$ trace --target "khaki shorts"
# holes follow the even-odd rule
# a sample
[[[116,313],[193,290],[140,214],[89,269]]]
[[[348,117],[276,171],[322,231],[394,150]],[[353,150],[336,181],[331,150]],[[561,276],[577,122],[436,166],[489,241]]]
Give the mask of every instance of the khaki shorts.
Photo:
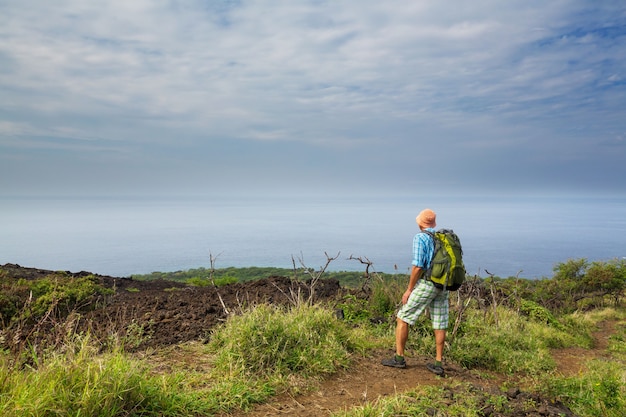
[[[424,279],[420,279],[408,299],[407,304],[403,305],[397,315],[398,318],[410,325],[414,325],[417,319],[424,311],[429,306],[433,329],[438,330],[444,330],[448,328],[449,314],[449,305],[448,298],[449,292],[436,288],[431,281]]]

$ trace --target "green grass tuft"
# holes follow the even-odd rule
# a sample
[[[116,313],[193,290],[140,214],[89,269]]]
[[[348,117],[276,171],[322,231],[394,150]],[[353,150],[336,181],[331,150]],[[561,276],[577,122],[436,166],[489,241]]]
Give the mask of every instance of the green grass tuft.
[[[226,324],[217,329],[211,337],[210,348],[216,355],[216,370],[227,374],[266,377],[296,373],[306,377],[332,373],[341,368],[345,368],[350,362],[350,353],[363,348],[363,342],[352,337],[352,332],[327,309],[303,304],[288,310],[280,307],[265,305],[258,306],[239,316],[231,316]]]

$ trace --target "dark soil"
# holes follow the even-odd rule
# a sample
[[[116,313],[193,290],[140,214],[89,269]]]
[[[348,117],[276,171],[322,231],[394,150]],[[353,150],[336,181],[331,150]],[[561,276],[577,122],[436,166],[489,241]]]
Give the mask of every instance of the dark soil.
[[[298,296],[306,299],[310,296],[309,285],[286,277],[272,276],[262,280],[231,284],[217,288],[213,286],[200,287],[174,281],[158,280],[145,281],[97,275],[86,272],[72,273],[64,270],[64,276],[82,277],[90,275],[95,276],[104,287],[114,290],[114,294],[101,297],[82,307],[78,326],[79,330],[89,329],[93,337],[104,340],[112,334],[118,334],[121,338],[128,333],[128,329],[143,329],[142,342],[135,346],[125,346],[132,349],[141,349],[166,346],[182,342],[197,340],[207,340],[210,330],[217,324],[225,320],[228,312],[237,312],[248,306],[264,303],[284,305],[292,302]],[[34,280],[49,276],[55,272],[33,268],[27,268],[12,264],[4,264],[0,269],[7,278]],[[319,280],[314,287],[313,296],[315,300],[331,300],[339,296],[343,291],[337,280]]]
[[[160,280],[146,281],[95,275],[106,288],[114,289],[114,293],[85,306],[76,324],[77,329],[90,329],[94,337],[104,340],[112,334],[128,337],[130,328],[144,329],[142,336],[137,339],[141,342],[129,348],[136,350],[170,346],[189,341],[207,341],[212,328],[227,318],[226,310],[236,312],[247,306],[263,302],[288,305],[298,294],[306,299],[310,296],[308,286],[285,277],[272,276],[258,281],[233,284],[218,288],[189,286],[178,282]],[[380,365],[380,360],[394,352],[390,350],[372,352],[368,357],[355,357],[353,366],[322,382],[316,392],[295,397],[284,395],[249,412],[235,412],[230,415],[239,417],[284,416],[327,416],[331,413],[373,401],[379,398],[415,389],[420,386],[456,382],[469,383],[477,390],[508,396],[511,411],[506,414],[494,413],[486,403],[483,415],[530,416],[574,416],[568,408],[517,388],[501,392],[499,386],[519,386],[515,380],[501,375],[468,371],[452,363],[445,363],[446,375],[442,378],[427,371],[425,365],[432,358],[422,357],[409,357],[407,369],[386,368]],[[555,351],[554,356],[558,364],[558,372],[564,375],[574,375],[581,371],[587,359],[603,354],[607,338],[613,329],[609,323],[596,334],[597,350],[567,349]],[[12,278],[37,279],[51,275],[50,271],[7,264],[0,267],[2,276]],[[340,298],[346,291],[333,279],[318,282],[314,296],[318,300],[332,300]],[[71,273],[66,271],[66,275],[79,276],[94,275],[87,272]],[[526,410],[530,399],[537,405],[533,411]]]

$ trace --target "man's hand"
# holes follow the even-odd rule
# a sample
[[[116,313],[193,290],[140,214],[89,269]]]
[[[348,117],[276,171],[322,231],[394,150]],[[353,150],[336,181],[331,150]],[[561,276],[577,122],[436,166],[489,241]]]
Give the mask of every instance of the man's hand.
[[[403,304],[407,304],[409,297],[422,273],[422,268],[414,266],[413,267],[410,276],[408,287],[402,297],[402,302]]]
[[[407,304],[410,295],[412,291],[412,290],[407,289],[403,295],[402,298],[402,304]]]

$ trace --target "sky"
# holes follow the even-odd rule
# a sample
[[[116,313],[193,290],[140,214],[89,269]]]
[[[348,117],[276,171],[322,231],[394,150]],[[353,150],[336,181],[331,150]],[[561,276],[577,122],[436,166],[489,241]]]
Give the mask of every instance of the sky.
[[[0,0],[0,194],[14,196],[68,195],[87,196],[122,195],[182,195],[298,193],[316,192],[340,195],[407,195],[441,191],[491,194],[521,192],[626,195],[626,3],[621,0],[451,0],[241,1],[69,0]]]

